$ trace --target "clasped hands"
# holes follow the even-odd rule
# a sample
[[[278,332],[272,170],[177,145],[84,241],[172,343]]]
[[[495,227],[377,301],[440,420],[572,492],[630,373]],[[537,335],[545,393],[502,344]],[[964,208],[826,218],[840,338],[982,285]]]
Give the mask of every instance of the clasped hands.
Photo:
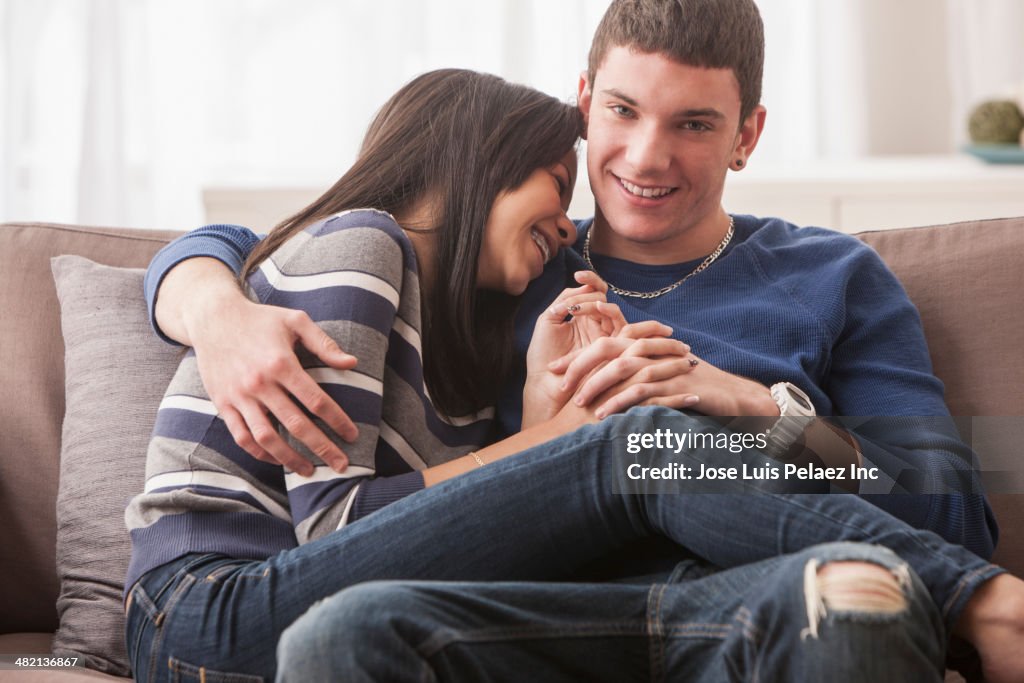
[[[628,324],[618,306],[607,302],[607,285],[592,271],[578,271],[574,277],[580,286],[565,289],[538,319],[527,355],[527,377],[524,389],[522,429],[564,413],[573,411],[578,424],[590,422],[638,404],[655,404],[681,408],[696,405],[700,397],[684,387],[670,386],[670,380],[692,373],[701,363],[691,355],[689,345],[672,338],[672,328],[654,320]]]

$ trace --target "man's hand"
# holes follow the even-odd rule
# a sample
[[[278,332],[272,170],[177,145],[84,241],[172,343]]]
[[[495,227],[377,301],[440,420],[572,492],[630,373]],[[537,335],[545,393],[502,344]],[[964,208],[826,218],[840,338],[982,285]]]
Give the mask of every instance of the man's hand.
[[[778,408],[766,387],[754,381],[724,371],[692,355],[667,355],[667,342],[682,343],[672,339],[640,339],[626,346],[613,340],[599,342],[576,354],[564,357],[552,365],[551,371],[564,374],[566,391],[571,391],[580,386],[573,399],[579,405],[588,405],[600,396],[603,400],[596,409],[596,415],[601,418],[637,405],[660,405],[677,408],[691,408],[709,416],[778,415]],[[618,387],[617,391],[601,396],[614,387]]]
[[[357,435],[357,428],[343,410],[327,395],[301,365],[294,348],[299,343],[328,365],[342,371],[356,366],[356,359],[345,352],[303,312],[253,303],[244,296],[227,267],[213,259],[193,259],[177,265],[161,283],[156,313],[159,326],[169,335],[195,348],[199,373],[211,399],[236,442],[252,456],[263,461],[280,464],[306,476],[313,473],[313,465],[285,442],[268,416],[273,416],[284,428],[332,468],[340,472],[348,466],[347,456],[303,412],[300,405],[322,420],[341,438],[351,442]]]

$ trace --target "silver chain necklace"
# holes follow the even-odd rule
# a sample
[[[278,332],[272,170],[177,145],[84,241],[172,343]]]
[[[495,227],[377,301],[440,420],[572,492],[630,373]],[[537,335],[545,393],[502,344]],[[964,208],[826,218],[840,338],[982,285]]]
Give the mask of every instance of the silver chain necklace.
[[[676,282],[657,290],[649,292],[639,292],[621,289],[612,284],[605,279],[611,291],[620,296],[625,297],[644,299],[651,299],[659,297],[674,290],[683,284],[687,280],[705,270],[718,258],[728,245],[734,235],[734,220],[731,215],[729,225],[726,235],[711,254],[692,271]],[[583,258],[591,270],[600,275],[591,260],[590,253],[591,238],[593,233],[593,224],[586,237],[583,252]]]

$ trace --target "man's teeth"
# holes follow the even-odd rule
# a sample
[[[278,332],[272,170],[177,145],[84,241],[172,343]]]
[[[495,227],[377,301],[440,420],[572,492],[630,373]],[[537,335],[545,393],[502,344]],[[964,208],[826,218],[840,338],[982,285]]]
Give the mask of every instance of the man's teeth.
[[[638,186],[620,178],[621,183],[632,195],[648,198],[655,198],[663,196],[671,192],[674,188],[664,187],[656,187],[654,188]]]
[[[551,258],[551,253],[550,248],[547,242],[536,229],[531,229],[530,235],[533,240],[540,248],[544,258],[544,262],[547,263]]]

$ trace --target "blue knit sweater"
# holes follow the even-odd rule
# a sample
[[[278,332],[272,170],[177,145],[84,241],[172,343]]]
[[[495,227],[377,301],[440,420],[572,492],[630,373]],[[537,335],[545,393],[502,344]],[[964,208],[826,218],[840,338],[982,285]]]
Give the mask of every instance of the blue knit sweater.
[[[818,228],[800,228],[781,220],[735,215],[736,236],[711,268],[665,296],[644,301],[609,295],[630,322],[653,319],[670,325],[697,355],[720,368],[764,383],[792,382],[810,394],[819,415],[842,416],[861,444],[866,464],[877,467],[885,476],[878,481],[863,483],[860,491],[872,502],[914,526],[929,529],[986,557],[991,556],[998,533],[994,518],[981,490],[973,455],[961,441],[945,407],[942,383],[933,375],[919,315],[895,277],[872,249],[853,237]],[[218,225],[196,230],[160,251],[147,272],[146,291],[151,310],[160,280],[175,263],[193,256],[214,256],[236,271],[259,238],[243,227]],[[523,360],[537,315],[571,279],[572,272],[587,268],[580,254],[591,221],[577,222],[581,237],[572,250],[562,250],[526,291],[517,321],[516,347]],[[698,262],[653,266],[593,255],[598,274],[622,289],[650,292],[675,281],[693,269]],[[521,417],[522,375],[508,385],[497,415],[507,433],[517,430]]]

